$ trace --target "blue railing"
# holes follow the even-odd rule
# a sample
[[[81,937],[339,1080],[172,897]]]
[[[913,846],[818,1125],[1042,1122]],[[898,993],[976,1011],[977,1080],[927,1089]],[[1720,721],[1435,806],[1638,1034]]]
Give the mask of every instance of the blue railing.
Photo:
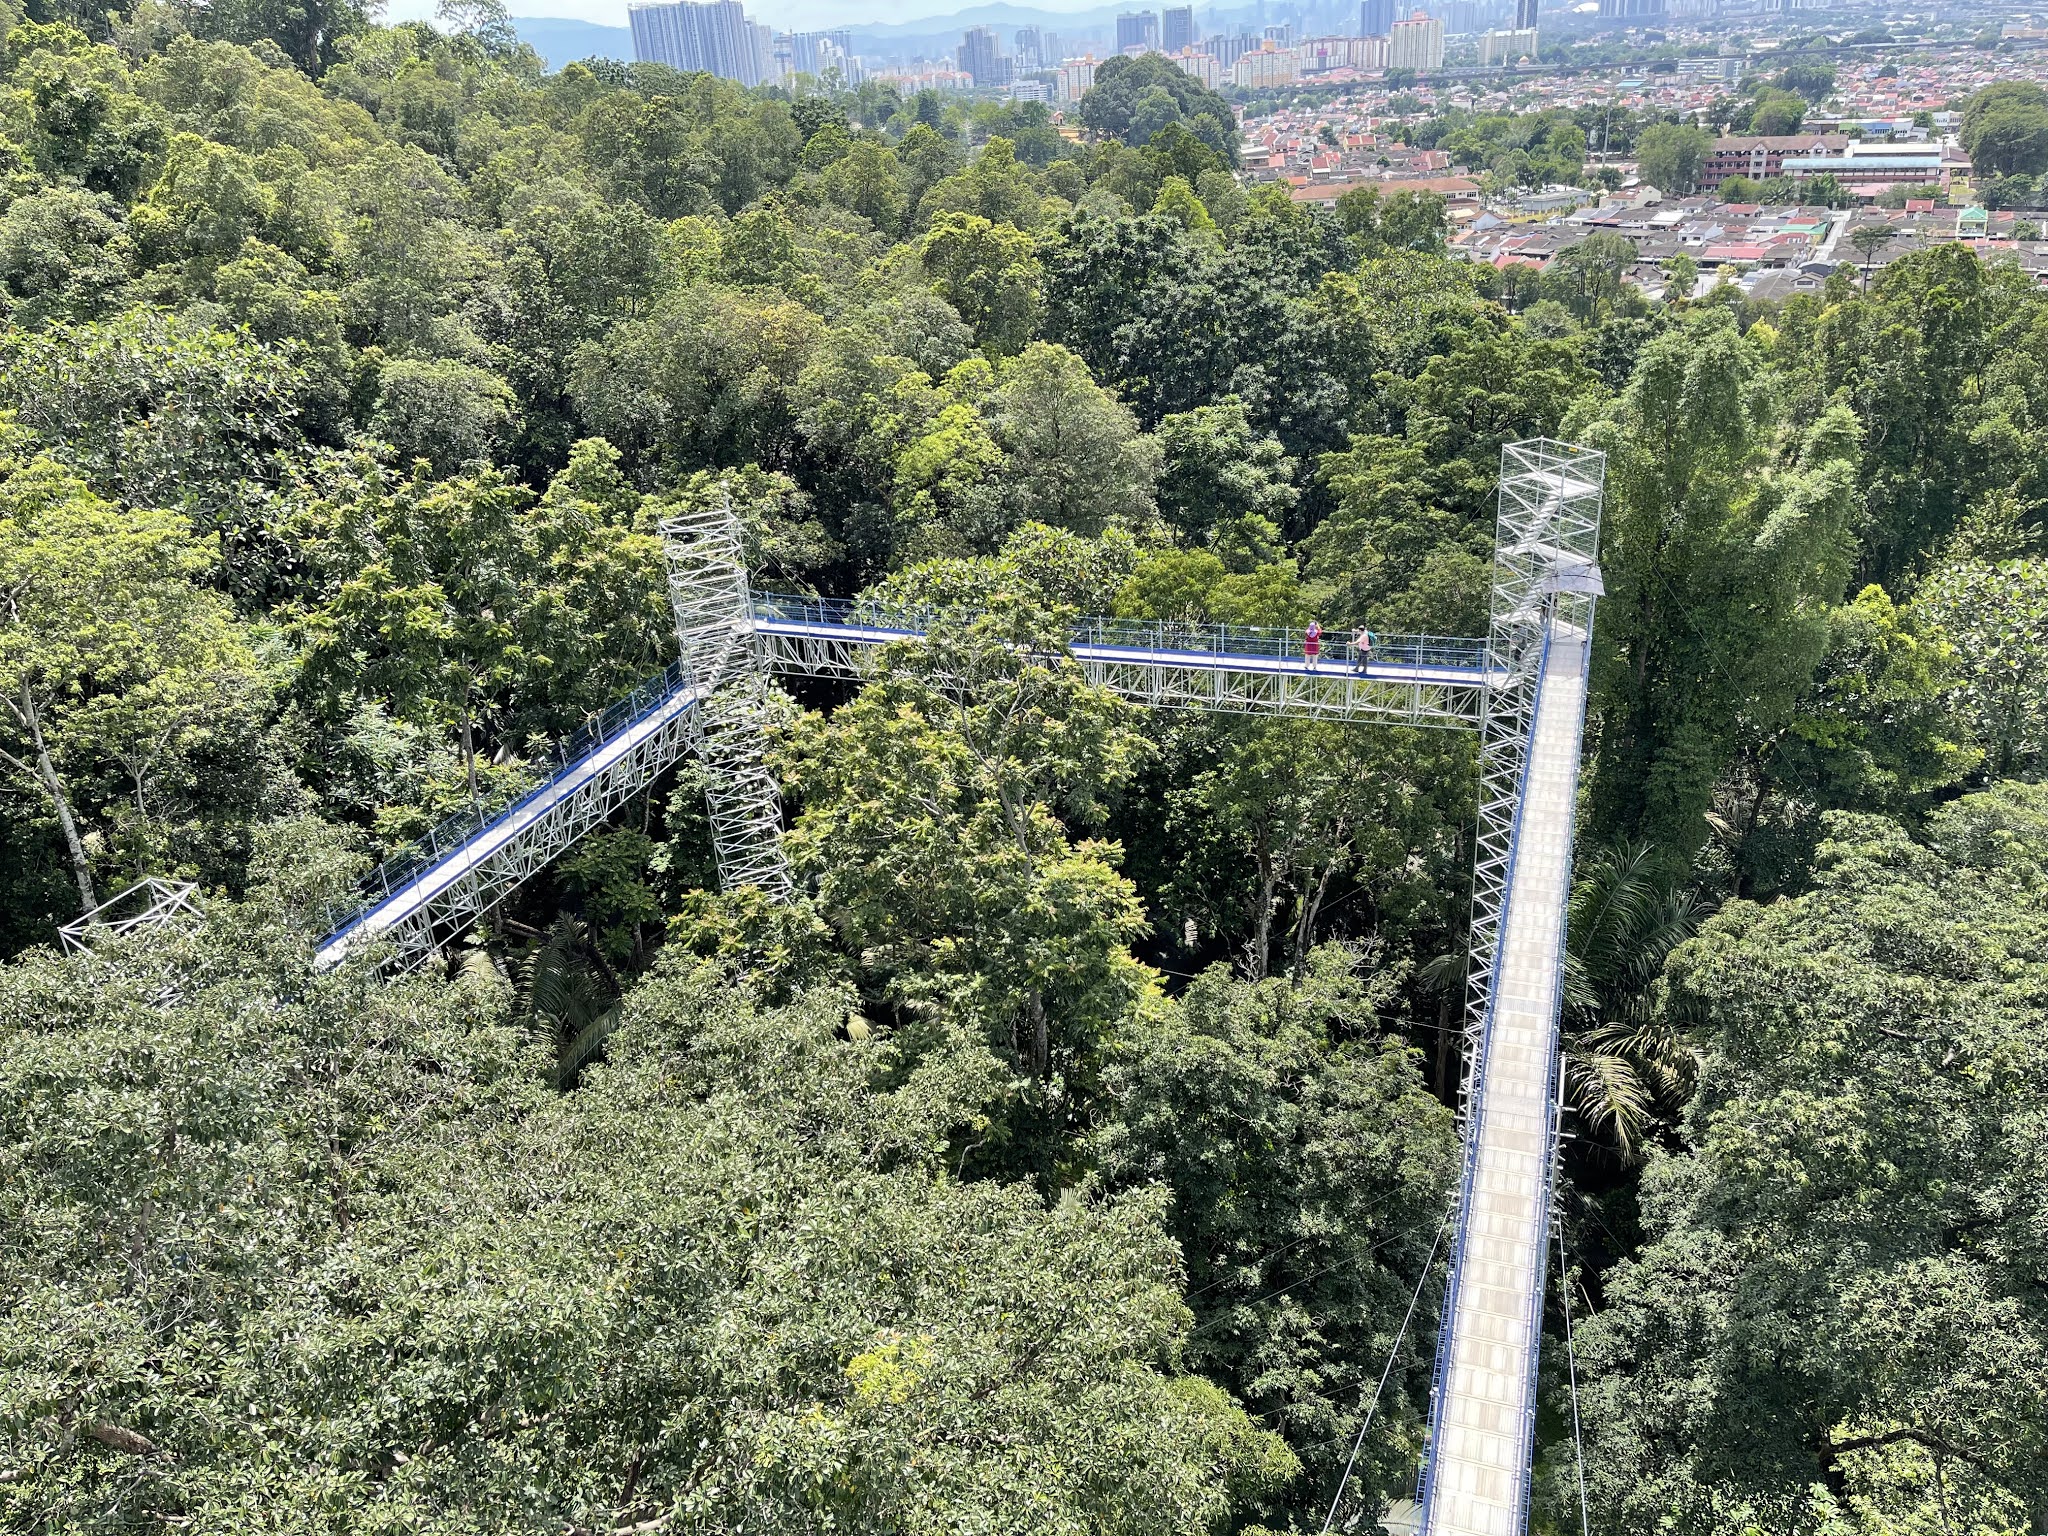
[[[749,595],[754,619],[767,619],[808,625],[886,629],[907,635],[923,633],[948,610],[919,606],[882,604],[872,599],[837,599],[754,592]]]
[[[1302,660],[1305,656],[1306,631],[1292,627],[1272,628],[1194,622],[1089,618],[1076,628],[1074,645],[1178,654],[1198,654],[1245,660]],[[1369,661],[1378,664],[1483,671],[1486,641],[1422,635],[1385,635],[1373,633]],[[1357,661],[1352,634],[1332,629],[1321,634],[1320,658],[1337,665]]]
[[[1303,660],[1306,631],[1296,627],[1265,627],[1176,620],[1128,620],[1090,616],[1079,621],[1071,632],[1070,644],[1080,647],[1201,655],[1252,660]],[[758,593],[751,596],[755,618],[820,627],[856,627],[909,635],[921,633],[950,611],[929,608],[885,605],[870,599],[841,600]],[[1485,669],[1487,641],[1470,638],[1374,633],[1370,660],[1382,664],[1480,672]],[[1332,629],[1322,633],[1321,658],[1338,666],[1356,661],[1352,634]]]
[[[384,861],[358,884],[356,897],[329,905],[324,946],[342,935],[393,894],[403,891],[418,876],[488,831],[560,795],[564,778],[595,750],[638,725],[662,708],[684,683],[684,673],[680,661],[638,685],[568,737],[550,747],[535,766],[546,766],[549,775],[515,802],[494,810],[470,809],[447,818],[400,853]]]

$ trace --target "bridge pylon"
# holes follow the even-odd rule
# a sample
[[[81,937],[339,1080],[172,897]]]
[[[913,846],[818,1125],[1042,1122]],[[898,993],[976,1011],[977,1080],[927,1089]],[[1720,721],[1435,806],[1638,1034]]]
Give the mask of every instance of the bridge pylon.
[[[706,804],[722,889],[755,886],[777,901],[789,900],[794,886],[781,835],[780,788],[766,758],[767,729],[773,714],[765,654],[754,627],[740,525],[728,499],[665,520],[660,524],[683,672],[700,699],[689,717],[692,744],[706,771]]]

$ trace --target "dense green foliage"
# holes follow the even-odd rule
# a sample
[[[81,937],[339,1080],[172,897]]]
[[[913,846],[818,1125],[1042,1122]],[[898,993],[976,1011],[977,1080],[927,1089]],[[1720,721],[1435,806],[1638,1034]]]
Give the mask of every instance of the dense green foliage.
[[[1606,1529],[1633,1531],[1664,1518],[1693,1530],[2038,1530],[2047,1519],[2048,1321],[2041,1285],[2044,1054],[2048,1038],[2048,797],[2039,783],[1970,796],[1929,818],[1922,842],[1881,818],[1845,815],[1831,821],[1810,892],[1763,907],[1733,902],[1671,960],[1669,1007],[1684,1010],[1704,1060],[1678,1149],[1653,1161],[1643,1180],[1645,1247],[1606,1278],[1608,1306],[1582,1333],[1595,1508]]]
[[[1594,1520],[1605,1530],[1798,1536],[2043,1528],[2040,1077],[2048,699],[2048,300],[2015,271],[1939,246],[1770,309],[1729,289],[1649,303],[1613,237],[1589,238],[1535,279],[1449,261],[1438,199],[1355,190],[1325,209],[1237,181],[1230,109],[1163,59],[1113,60],[1077,115],[862,90],[782,92],[596,60],[547,75],[485,2],[386,29],[345,5],[31,8],[0,53],[0,1526],[32,1530],[1303,1532],[1375,1515],[1411,1484],[1426,1406],[1456,1101],[1475,782],[1472,740],[1454,732],[1139,712],[1059,658],[1071,615],[1474,635],[1486,625],[1500,447],[1560,435],[1608,452],[1604,574],[1566,1005],[1571,1240]],[[861,686],[807,688],[774,733],[799,899],[717,892],[695,769],[654,785],[418,976],[304,972],[329,900],[443,817],[506,805],[545,772],[546,752],[671,656],[658,521],[729,500],[761,585],[914,602],[938,617]],[[1703,130],[1591,110],[1432,123],[1433,142],[1506,185],[1632,147],[1667,192],[1698,176]],[[144,874],[197,880],[205,922],[59,957],[53,927]],[[1560,1525],[1576,1520],[1568,1418],[1545,1411],[1542,1486]],[[1751,105],[1790,112],[1827,86],[1791,69]],[[2039,103],[2007,91],[1965,126],[2002,136]]]
[[[1104,61],[1082,105],[1081,121],[1093,133],[1107,135],[1134,146],[1143,146],[1168,124],[1183,124],[1195,137],[1235,164],[1236,120],[1227,102],[1163,55],[1149,53],[1133,57],[1119,55]]]
[[[2030,82],[2010,81],[1991,85],[1973,95],[1965,107],[1961,137],[1977,174],[2000,177],[2037,176],[2048,169],[2048,93]]]

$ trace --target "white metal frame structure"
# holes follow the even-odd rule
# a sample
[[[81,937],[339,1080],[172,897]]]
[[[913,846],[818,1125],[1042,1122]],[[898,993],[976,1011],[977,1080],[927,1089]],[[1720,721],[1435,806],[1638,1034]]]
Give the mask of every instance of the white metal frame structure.
[[[1073,633],[1068,650],[1091,678],[1139,704],[1241,713],[1475,728],[1481,736],[1481,800],[1477,835],[1458,1234],[1446,1293],[1420,1506],[1427,1536],[1511,1536],[1526,1520],[1549,1209],[1555,1179],[1557,1036],[1574,813],[1594,608],[1604,456],[1540,439],[1503,449],[1491,622],[1485,642],[1385,636],[1362,672],[1339,653],[1311,663],[1295,632],[1087,620]],[[915,640],[934,616],[845,603],[750,595],[737,522],[723,505],[676,518],[662,525],[682,659],[562,750],[556,775],[507,812],[452,823],[377,875],[368,903],[322,941],[316,964],[325,969],[370,935],[389,936],[405,960],[427,954],[441,934],[478,916],[694,747],[708,767],[707,799],[722,883],[787,899],[793,889],[781,840],[779,792],[765,757],[769,670],[861,680],[886,644]]]
[[[437,828],[407,853],[380,866],[365,883],[360,904],[330,914],[331,930],[317,947],[313,963],[316,972],[328,971],[355,949],[378,938],[391,942],[394,963],[402,967],[422,962],[441,943],[465,929],[668,769],[691,746],[698,694],[678,665],[643,684],[557,753],[562,766],[552,777],[513,805],[491,815],[458,817]]]
[[[141,879],[58,930],[60,942],[64,950],[82,953],[96,940],[121,937],[174,923],[181,918],[203,916],[203,907],[195,883],[164,880],[154,876]]]
[[[1082,620],[1070,636],[1067,651],[1090,680],[1139,705],[1220,712],[1472,728],[1480,723],[1488,690],[1506,679],[1488,667],[1488,649],[1482,642],[1427,636],[1378,637],[1368,666],[1362,671],[1336,647],[1313,664],[1304,657],[1301,631],[1206,624],[1138,622],[1093,618]],[[876,605],[757,594],[752,597],[753,624],[768,668],[785,674],[862,680],[874,673],[882,646],[916,639],[943,614],[884,609]]]
[[[1489,653],[1506,681],[1491,691],[1482,730],[1480,822],[1476,857],[1458,1233],[1444,1302],[1420,1510],[1424,1536],[1518,1536],[1526,1523],[1550,1209],[1557,1159],[1556,1093],[1566,913],[1594,608],[1602,587],[1597,561],[1605,456],[1540,439],[1503,450]]]
[[[332,914],[333,927],[316,950],[314,969],[324,971],[373,938],[389,942],[396,965],[413,965],[484,914],[693,749],[707,768],[707,807],[723,886],[759,885],[777,899],[787,899],[792,887],[781,841],[779,792],[765,759],[765,727],[771,708],[751,618],[738,526],[727,506],[671,518],[662,528],[680,654],[677,664],[642,685],[556,753],[557,772],[503,812],[455,817],[370,876],[362,903]]]
[[[1598,538],[1604,487],[1605,455],[1542,439],[1505,446],[1499,487],[1494,576],[1487,650],[1491,683],[1481,716],[1481,788],[1472,921],[1473,963],[1468,973],[1467,1044],[1477,1046],[1490,1002],[1501,915],[1506,901],[1516,815],[1540,678],[1542,650],[1553,606],[1562,602],[1565,621],[1581,620],[1590,635],[1592,604],[1598,595]]]
[[[728,502],[666,520],[661,527],[684,672],[706,701],[694,716],[695,746],[707,770],[706,800],[721,883],[727,890],[754,885],[776,900],[788,900],[794,888],[782,840],[779,786],[766,760],[766,729],[772,714],[763,648],[755,631],[739,525]]]

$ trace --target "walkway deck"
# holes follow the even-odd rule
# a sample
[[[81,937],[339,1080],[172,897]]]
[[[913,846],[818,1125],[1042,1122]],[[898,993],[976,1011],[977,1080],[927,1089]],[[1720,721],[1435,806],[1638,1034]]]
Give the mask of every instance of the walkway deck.
[[[591,744],[525,797],[499,813],[438,829],[413,850],[372,873],[366,900],[321,941],[314,958],[314,970],[324,972],[340,962],[351,949],[387,935],[411,950],[431,941],[435,929],[476,917],[598,823],[625,798],[666,770],[687,747],[686,716],[700,700],[700,693],[674,668],[636,689],[635,708],[615,712],[620,718],[600,722],[590,733]]]
[[[1423,1514],[1427,1536],[1521,1536],[1527,1500],[1556,1128],[1555,1103],[1562,965],[1588,653],[1584,633],[1558,623],[1549,636],[1513,850],[1500,962],[1476,1071],[1460,1210],[1459,1234],[1446,1301],[1449,1317],[1438,1377]]]
[[[1520,1536],[1526,1508],[1555,1132],[1558,1008],[1588,650],[1584,631],[1551,621],[1509,864],[1501,956],[1474,1073],[1458,1242],[1453,1262],[1422,1507],[1428,1536]],[[367,903],[321,941],[315,965],[324,971],[366,940],[383,935],[414,954],[483,912],[669,767],[689,744],[686,718],[702,696],[677,667],[645,685],[561,753],[561,769],[520,803],[487,820],[440,829],[416,851],[380,871]],[[1383,647],[1362,675],[1337,654],[1311,666],[1293,641],[1254,631],[1199,633],[1185,650],[1111,621],[1090,621],[1073,637],[1072,656],[1099,681],[1141,704],[1466,726],[1477,722],[1491,684],[1483,644],[1404,636]],[[842,611],[786,612],[777,600],[756,600],[754,631],[772,665],[816,675],[867,676],[875,649],[918,633]]]
[[[1305,658],[1300,630],[1089,619],[1078,624],[1067,649],[1091,680],[1140,705],[1228,712],[1469,727],[1477,723],[1490,680],[1482,642],[1423,636],[1378,636],[1368,666],[1356,667],[1346,638],[1330,634],[1316,663]],[[858,679],[866,674],[879,647],[917,638],[922,630],[851,604],[761,595],[754,598],[754,626],[772,669],[790,674]]]

